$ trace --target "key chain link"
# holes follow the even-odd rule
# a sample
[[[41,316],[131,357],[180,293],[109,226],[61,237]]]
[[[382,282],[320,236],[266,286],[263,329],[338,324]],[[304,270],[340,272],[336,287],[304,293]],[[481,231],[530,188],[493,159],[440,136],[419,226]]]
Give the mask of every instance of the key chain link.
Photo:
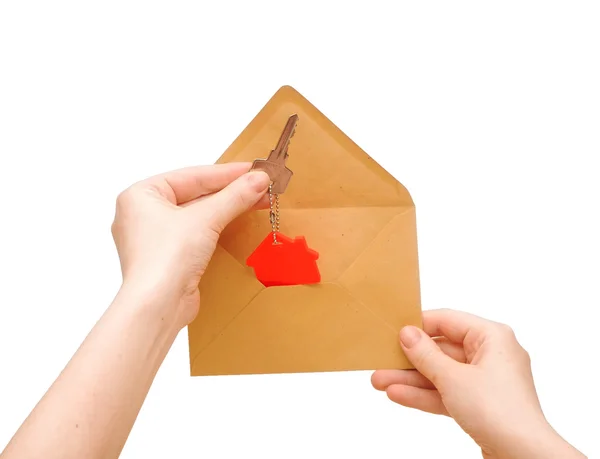
[[[277,234],[280,228],[280,217],[279,194],[272,194],[272,182],[269,186],[269,194],[270,212],[269,217],[272,229],[273,239],[273,245],[278,244],[277,238]]]

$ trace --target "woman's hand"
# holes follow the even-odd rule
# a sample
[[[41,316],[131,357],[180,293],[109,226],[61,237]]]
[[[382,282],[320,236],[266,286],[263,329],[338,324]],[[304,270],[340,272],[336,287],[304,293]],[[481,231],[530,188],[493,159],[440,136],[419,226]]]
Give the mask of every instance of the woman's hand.
[[[125,288],[165,298],[164,305],[178,304],[178,325],[182,328],[192,321],[197,313],[199,304],[198,283],[215,249],[221,230],[237,216],[253,207],[262,206],[266,202],[261,200],[268,188],[270,178],[263,172],[248,172],[251,166],[247,163],[232,163],[228,164],[192,167],[162,174],[136,183],[120,194],[117,200],[116,213],[112,229],[120,259]]]
[[[424,331],[414,327],[405,327],[400,334],[401,347],[417,370],[379,370],[372,375],[372,383],[376,389],[386,391],[389,398],[398,404],[432,413],[450,416],[477,442],[485,458],[580,458],[585,457],[558,436],[545,419],[536,393],[528,354],[519,344],[513,332],[508,326],[465,313],[451,310],[438,310],[424,312]]]
[[[8,459],[43,457],[48,459],[103,458],[118,458],[157,372],[180,330],[193,320],[199,307],[198,283],[214,251],[221,231],[234,218],[253,207],[262,207],[261,199],[268,188],[270,178],[263,172],[248,172],[250,164],[243,163],[188,168],[156,176],[133,185],[119,196],[112,230],[121,261],[123,285],[110,306],[93,328],[66,367],[17,432],[0,457]]]

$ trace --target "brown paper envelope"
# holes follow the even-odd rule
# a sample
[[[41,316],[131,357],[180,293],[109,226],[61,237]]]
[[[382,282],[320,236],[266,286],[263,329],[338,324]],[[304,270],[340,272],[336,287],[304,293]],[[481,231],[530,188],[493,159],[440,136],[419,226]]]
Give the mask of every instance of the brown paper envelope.
[[[290,237],[305,236],[309,247],[320,253],[318,264],[322,279],[321,284],[264,288],[246,264],[247,258],[271,230],[267,210],[251,212],[235,220],[222,234],[216,251],[200,283],[201,303],[199,315],[188,327],[191,371],[192,376],[209,375],[252,374],[412,368],[398,344],[398,331],[405,325],[422,326],[415,214],[415,208],[408,191],[293,88],[284,85],[271,99],[217,162],[249,161],[266,157],[274,147],[289,116],[294,113],[299,115],[298,127],[289,147],[288,166],[294,174],[285,193],[281,195],[281,232]]]

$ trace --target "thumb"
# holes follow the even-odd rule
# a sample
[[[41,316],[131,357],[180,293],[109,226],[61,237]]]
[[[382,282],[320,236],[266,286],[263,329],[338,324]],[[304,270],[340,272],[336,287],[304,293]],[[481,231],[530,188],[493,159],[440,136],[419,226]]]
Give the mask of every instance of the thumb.
[[[267,191],[270,183],[270,178],[265,172],[259,171],[253,171],[243,175],[215,194],[208,199],[210,203],[212,218],[211,223],[216,231],[220,233],[229,223],[240,215],[253,207]]]
[[[400,340],[404,353],[417,370],[437,387],[444,382],[451,373],[460,364],[444,353],[435,342],[435,341],[419,328],[412,326],[406,326],[400,332]]]

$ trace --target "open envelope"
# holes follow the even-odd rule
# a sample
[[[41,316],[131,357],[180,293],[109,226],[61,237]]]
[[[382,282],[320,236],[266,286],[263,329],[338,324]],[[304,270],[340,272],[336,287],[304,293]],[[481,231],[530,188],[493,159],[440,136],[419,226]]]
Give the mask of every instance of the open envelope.
[[[289,116],[299,114],[298,126],[289,148],[288,166],[294,174],[285,193],[281,195],[281,232],[290,237],[305,236],[308,246],[319,253],[318,263],[322,281],[314,285],[264,287],[246,264],[247,258],[271,230],[268,210],[250,212],[230,224],[222,234],[215,253],[200,283],[201,304],[198,316],[188,327],[191,372],[192,376],[207,375],[253,374],[413,368],[399,347],[398,332],[405,324],[422,327],[415,213],[415,208],[408,191],[293,88],[285,85],[277,92],[217,162],[251,161],[266,157],[274,147]]]

